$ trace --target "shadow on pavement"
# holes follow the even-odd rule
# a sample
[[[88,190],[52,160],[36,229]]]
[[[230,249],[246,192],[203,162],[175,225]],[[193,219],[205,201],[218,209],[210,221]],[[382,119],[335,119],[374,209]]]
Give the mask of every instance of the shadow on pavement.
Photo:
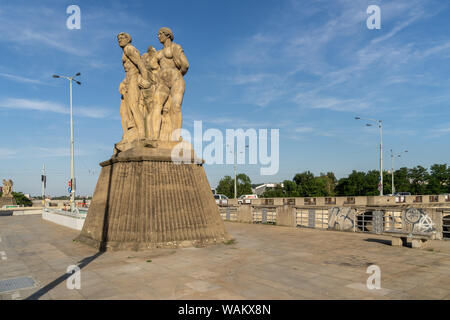
[[[67,280],[72,274],[73,273],[65,273],[58,278],[56,279],[28,297],[24,300],[37,300],[44,295],[61,283]],[[95,254],[89,257],[87,257],[80,261],[77,265],[80,269],[80,270],[86,266],[91,262],[100,256],[104,253],[104,251],[100,251]]]
[[[368,239],[364,239],[364,241],[369,242],[373,242],[382,244],[391,246],[391,242],[390,240],[382,239],[366,238]]]

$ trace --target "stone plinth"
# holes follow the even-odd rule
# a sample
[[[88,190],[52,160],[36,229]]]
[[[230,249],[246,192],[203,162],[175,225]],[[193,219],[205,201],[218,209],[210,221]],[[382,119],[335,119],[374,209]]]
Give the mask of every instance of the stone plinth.
[[[8,196],[4,197],[0,197],[0,208],[1,208],[6,205],[16,205],[16,201],[15,201],[14,197],[10,196],[11,197]]]
[[[206,177],[201,161],[197,164],[177,164],[171,161],[170,149],[136,147],[122,153],[100,164],[102,168],[82,232],[77,240],[103,250],[112,249],[131,249],[136,250],[159,247],[173,247],[211,244],[222,242],[229,239]]]

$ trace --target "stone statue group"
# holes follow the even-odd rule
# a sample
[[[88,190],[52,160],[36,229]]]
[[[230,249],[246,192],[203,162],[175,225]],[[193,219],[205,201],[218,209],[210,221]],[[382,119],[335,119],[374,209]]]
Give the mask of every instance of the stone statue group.
[[[7,180],[3,179],[2,196],[3,197],[12,197],[12,193],[13,181],[11,179]]]
[[[121,103],[120,110],[123,133],[122,140],[116,146],[119,152],[132,147],[132,142],[143,141],[157,146],[160,141],[180,141],[180,131],[182,124],[181,106],[185,90],[184,75],[188,72],[189,64],[181,46],[173,42],[174,37],[172,31],[166,27],[162,27],[158,33],[159,40],[164,48],[158,51],[153,46],[149,46],[147,52],[141,56],[138,50],[131,44],[132,40],[130,35],[122,32],[117,36],[119,45],[123,50],[122,62],[126,74],[118,89],[121,96]]]

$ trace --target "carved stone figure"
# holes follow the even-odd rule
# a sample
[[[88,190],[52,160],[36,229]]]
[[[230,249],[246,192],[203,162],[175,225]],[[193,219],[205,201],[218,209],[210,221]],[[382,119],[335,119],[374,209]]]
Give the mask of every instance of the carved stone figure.
[[[173,135],[173,131],[182,127],[181,106],[185,89],[184,76],[188,69],[189,65],[181,46],[173,42],[173,32],[167,28],[160,28],[158,36],[164,48],[157,52],[151,45],[142,56],[136,48],[131,45],[131,36],[125,33],[118,34],[119,45],[123,50],[123,64],[126,75],[119,88],[121,98],[121,111],[123,135],[122,141],[115,145],[113,156],[100,164],[102,168],[83,228],[77,240],[101,250],[143,250],[151,248],[176,248],[190,246],[202,246],[226,242],[233,239],[226,231],[204,170],[202,159],[198,159],[190,143],[181,140],[178,134]]]
[[[142,60],[147,71],[147,78],[150,83],[149,88],[145,88],[141,90],[142,97],[141,101],[142,105],[141,107],[146,117],[151,111],[153,103],[153,98],[155,94],[156,88],[158,81],[158,76],[156,71],[151,69],[151,61],[156,54],[156,49],[150,45],[147,50],[147,52],[142,55]],[[148,138],[147,132],[145,137]]]
[[[122,141],[118,144],[123,144],[131,141],[145,139],[145,117],[144,110],[140,109],[141,88],[148,88],[150,84],[147,79],[148,73],[141,59],[140,53],[135,47],[130,44],[132,40],[130,35],[126,33],[121,33],[117,36],[119,45],[123,50],[122,62],[126,74],[125,78],[121,83],[119,87],[119,92],[121,95],[121,104],[120,111],[122,123],[123,135]]]
[[[2,197],[10,197],[14,196],[12,194],[13,181],[10,179],[11,180],[7,180],[3,179]]]
[[[180,133],[182,122],[181,105],[183,100],[185,89],[184,75],[188,72],[189,64],[181,46],[173,42],[173,33],[168,27],[162,27],[158,33],[159,40],[164,48],[158,51],[153,46],[149,46],[146,53],[140,56],[139,52],[131,43],[131,36],[126,33],[119,33],[118,38],[119,45],[123,50],[122,60],[126,76],[118,88],[121,95],[121,105],[120,110],[123,134],[122,140],[115,147],[116,154],[139,145],[150,147],[171,146],[171,142],[181,142]]]
[[[147,135],[150,140],[170,140],[173,130],[181,129],[182,123],[181,105],[183,100],[185,89],[185,82],[183,76],[187,73],[189,66],[187,59],[181,46],[173,42],[174,37],[172,32],[168,27],[164,27],[159,30],[158,35],[159,41],[163,44],[164,48],[158,51],[151,61],[151,67],[157,74],[157,80],[158,82],[153,100],[153,104],[151,112],[147,115]],[[172,140],[179,141],[179,132]]]

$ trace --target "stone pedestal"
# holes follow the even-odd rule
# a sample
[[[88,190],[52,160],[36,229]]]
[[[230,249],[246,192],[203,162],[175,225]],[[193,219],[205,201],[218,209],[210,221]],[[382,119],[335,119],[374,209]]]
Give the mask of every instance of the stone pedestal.
[[[171,149],[137,147],[121,153],[100,164],[102,168],[84,226],[77,240],[103,250],[112,249],[137,250],[160,247],[167,247],[171,248],[219,243],[231,239],[227,234],[200,160],[198,164],[177,164],[171,161]]]
[[[0,197],[0,208],[1,208],[6,205],[16,205],[16,201],[15,201],[14,197],[10,196],[12,197],[6,196],[8,197]]]

